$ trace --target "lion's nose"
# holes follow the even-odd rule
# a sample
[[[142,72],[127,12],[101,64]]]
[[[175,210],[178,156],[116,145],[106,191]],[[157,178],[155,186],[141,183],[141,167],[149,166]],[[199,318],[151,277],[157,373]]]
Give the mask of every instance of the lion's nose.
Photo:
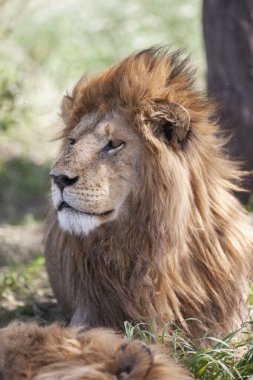
[[[57,175],[50,173],[50,175],[53,180],[53,181],[58,187],[61,191],[67,186],[71,186],[75,184],[78,181],[79,177],[80,176],[78,176],[71,178],[67,177],[69,176],[63,175]]]

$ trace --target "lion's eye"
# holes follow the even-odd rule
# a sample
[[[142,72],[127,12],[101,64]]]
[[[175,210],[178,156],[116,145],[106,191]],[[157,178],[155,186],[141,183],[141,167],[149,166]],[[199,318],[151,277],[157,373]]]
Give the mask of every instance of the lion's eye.
[[[70,137],[69,142],[69,147],[73,147],[74,143],[75,145],[76,140],[75,139],[71,139]]]
[[[125,144],[122,140],[116,139],[114,140],[109,140],[108,144],[105,147],[106,151],[111,152],[109,151],[113,152],[117,151],[122,148]]]

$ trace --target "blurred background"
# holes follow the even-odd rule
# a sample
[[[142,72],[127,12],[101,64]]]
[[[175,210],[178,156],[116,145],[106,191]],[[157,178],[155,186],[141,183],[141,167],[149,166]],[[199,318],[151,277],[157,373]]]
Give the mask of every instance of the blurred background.
[[[57,142],[52,141],[57,135],[61,127],[61,121],[58,115],[61,98],[66,91],[70,91],[84,71],[95,72],[133,52],[157,44],[167,44],[173,49],[184,47],[191,56],[193,65],[197,68],[197,87],[206,88],[206,69],[202,21],[202,0],[106,0],[83,1],[79,0],[64,0],[60,2],[51,2],[44,0],[0,0],[0,250],[0,326],[15,317],[31,317],[46,322],[59,318],[60,315],[48,285],[44,267],[42,238],[43,234],[43,223],[50,186],[48,172],[57,150]],[[207,17],[212,12],[206,9],[205,37],[214,33],[215,23]],[[215,44],[210,41],[209,56]],[[209,84],[214,82],[209,77]]]

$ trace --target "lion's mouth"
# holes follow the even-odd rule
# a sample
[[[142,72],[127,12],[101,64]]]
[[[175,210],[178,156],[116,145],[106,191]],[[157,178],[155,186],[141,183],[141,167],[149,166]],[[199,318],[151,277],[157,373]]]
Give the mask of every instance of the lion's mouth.
[[[57,209],[58,211],[58,212],[65,208],[69,208],[79,213],[80,213],[91,216],[106,216],[112,213],[115,210],[110,210],[100,213],[91,212],[87,212],[81,211],[69,205],[67,202],[63,201],[64,202],[61,202]]]

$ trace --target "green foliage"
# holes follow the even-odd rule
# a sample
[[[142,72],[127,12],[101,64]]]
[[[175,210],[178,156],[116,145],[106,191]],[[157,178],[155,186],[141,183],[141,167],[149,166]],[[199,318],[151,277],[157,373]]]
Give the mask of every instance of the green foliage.
[[[249,322],[244,324],[241,328],[225,337],[224,339],[220,340],[213,337],[208,337],[213,343],[212,347],[206,349],[198,350],[188,341],[181,361],[189,368],[196,378],[212,380],[213,379],[230,379],[232,380],[243,379],[247,376],[253,375],[253,338],[249,331],[253,322]],[[231,340],[233,339],[238,339],[238,342]],[[183,345],[181,341],[179,345]]]
[[[155,334],[153,326],[151,324],[149,325],[142,323],[135,325],[134,325],[128,321],[125,321],[124,324],[125,332],[128,339],[130,339],[139,338],[149,345],[154,343],[158,343],[158,342],[161,337],[159,337]]]
[[[188,338],[178,326],[173,325],[173,332],[171,337],[166,332],[170,326],[166,326],[161,336],[154,335],[153,327],[143,324],[133,325],[129,322],[125,322],[125,330],[126,334],[129,339],[136,338],[143,340],[146,344],[157,343],[166,346],[172,346],[174,359],[185,366],[191,371],[195,378],[205,380],[231,380],[248,379],[253,378],[253,336],[249,331],[252,329],[253,321],[242,324],[241,328],[222,339],[218,339],[210,336],[205,336],[201,339],[193,341]],[[204,349],[200,349],[204,339],[212,342],[211,347]]]
[[[251,194],[249,198],[249,199],[248,203],[246,207],[247,211],[252,212],[253,210],[253,194]]]
[[[11,59],[6,59],[0,52],[0,101],[1,105],[0,112],[0,132],[6,132],[12,127],[17,126],[20,119],[24,119],[25,121],[29,121],[29,111],[26,105],[19,103],[19,97],[23,90],[22,80],[16,69],[15,65],[11,64],[10,65]],[[1,44],[1,38],[0,41]]]
[[[0,101],[2,106],[0,110],[0,131],[7,131],[10,127],[14,126],[18,117],[17,112],[18,114],[17,99],[18,93],[21,91],[20,84],[16,76],[16,73],[8,66],[6,62],[4,62],[0,53]]]
[[[4,297],[8,292],[15,292],[16,295],[29,295],[33,291],[32,287],[33,287],[34,280],[38,280],[41,276],[41,270],[44,265],[45,260],[43,256],[39,256],[27,265],[18,264],[9,266],[5,271],[0,272],[0,297]]]
[[[49,191],[49,165],[43,164],[37,164],[28,157],[19,156],[21,157],[15,157],[7,161],[2,161],[0,158],[0,204],[2,204],[1,216],[0,220],[4,219],[10,222],[17,222],[23,218],[29,209],[31,210],[36,217],[40,217],[45,214],[46,208],[46,195]]]
[[[253,312],[253,283],[251,286],[251,290],[249,296],[249,305]]]
[[[141,2],[118,0],[112,0],[105,2],[101,0],[96,0],[92,2],[72,1],[68,0],[59,5],[51,5],[28,8],[22,20],[22,29],[15,30],[13,36],[24,49],[26,56],[33,62],[42,67],[60,87],[63,81],[79,77],[84,70],[93,71],[99,69],[136,50],[155,44],[167,44],[175,48],[184,47],[194,54],[194,59],[203,63],[203,51],[201,47],[201,0],[182,0],[177,3],[173,0],[145,0]]]
[[[26,264],[14,264],[1,268],[0,273],[0,298],[1,302],[0,307],[0,326],[4,326],[10,321],[14,319],[31,320],[36,320],[42,324],[49,323],[62,318],[62,316],[55,301],[52,303],[52,298],[48,283],[47,277],[44,266],[45,261],[43,256],[38,256]]]
[[[9,33],[6,29],[3,23],[0,27],[0,43],[1,47],[0,52],[0,102],[1,106],[0,111],[0,133],[7,132],[10,128],[15,127],[22,121],[29,122],[30,118],[29,114],[31,110],[29,108],[21,99],[25,90],[23,77],[28,73],[25,73],[17,50],[13,44],[9,46],[5,43],[10,39]]]

